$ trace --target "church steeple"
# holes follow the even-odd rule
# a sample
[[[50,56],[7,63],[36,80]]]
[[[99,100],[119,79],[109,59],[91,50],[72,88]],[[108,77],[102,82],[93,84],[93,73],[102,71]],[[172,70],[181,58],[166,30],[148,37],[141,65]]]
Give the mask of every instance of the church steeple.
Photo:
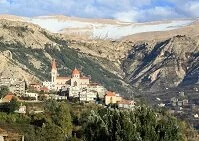
[[[51,76],[51,80],[52,84],[56,84],[57,72],[56,62],[54,58],[52,62]]]
[[[56,63],[55,59],[53,59],[52,64],[52,69],[57,70]]]

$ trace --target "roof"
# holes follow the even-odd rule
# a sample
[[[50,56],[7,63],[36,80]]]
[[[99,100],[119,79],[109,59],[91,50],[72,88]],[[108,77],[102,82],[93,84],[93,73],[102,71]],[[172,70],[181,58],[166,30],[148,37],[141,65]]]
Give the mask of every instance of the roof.
[[[58,77],[55,79],[67,79],[68,80],[72,78],[68,77]]]
[[[116,96],[115,92],[109,91],[107,91],[105,96]]]
[[[76,68],[72,71],[72,75],[75,75],[80,74],[79,70],[77,70]]]
[[[53,59],[52,64],[52,69],[58,69],[56,67],[56,63],[55,59]]]
[[[40,90],[43,91],[41,90],[45,91],[49,91],[50,90],[46,87],[41,87]]]
[[[18,101],[18,98],[13,94],[8,94],[3,98],[3,102],[10,102],[13,98],[17,98]]]

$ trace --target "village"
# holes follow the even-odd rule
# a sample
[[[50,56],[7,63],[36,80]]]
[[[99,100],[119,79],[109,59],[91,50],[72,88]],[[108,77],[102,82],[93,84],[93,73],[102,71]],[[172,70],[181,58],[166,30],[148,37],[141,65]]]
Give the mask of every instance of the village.
[[[13,78],[8,78],[0,77],[0,86],[5,86],[9,88],[9,92],[2,97],[0,101],[1,103],[5,103],[10,102],[14,97],[18,101],[22,103],[29,103],[45,102],[45,100],[53,99],[59,101],[65,101],[83,103],[93,103],[104,106],[117,105],[118,108],[123,109],[131,109],[135,106],[135,102],[132,100],[127,100],[120,96],[120,94],[110,90],[108,90],[100,84],[91,81],[90,77],[83,76],[80,71],[76,68],[71,72],[71,76],[59,76],[57,69],[56,60],[54,59],[52,60],[51,77],[51,81],[45,81],[41,83],[32,83],[27,86],[25,80],[21,80]],[[26,107],[21,103],[20,109],[15,112],[20,113],[26,113]],[[39,110],[35,110],[35,112],[43,112]]]

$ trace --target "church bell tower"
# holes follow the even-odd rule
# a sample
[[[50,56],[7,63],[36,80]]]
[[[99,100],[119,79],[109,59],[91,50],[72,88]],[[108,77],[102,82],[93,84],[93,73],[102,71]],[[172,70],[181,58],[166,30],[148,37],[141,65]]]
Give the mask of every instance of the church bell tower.
[[[51,76],[51,80],[52,84],[56,85],[54,84],[56,84],[57,73],[56,62],[54,58],[52,62]]]

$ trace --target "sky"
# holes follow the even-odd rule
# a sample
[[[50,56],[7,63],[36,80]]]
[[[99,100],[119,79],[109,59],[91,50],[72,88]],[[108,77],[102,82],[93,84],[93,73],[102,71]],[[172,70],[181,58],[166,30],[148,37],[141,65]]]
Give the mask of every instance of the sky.
[[[63,15],[76,17],[89,18],[105,18],[116,19],[121,21],[132,22],[145,22],[161,20],[165,20],[183,18],[195,18],[199,17],[199,0],[0,0],[0,14],[10,14],[19,16],[32,17],[38,16],[57,15]]]

